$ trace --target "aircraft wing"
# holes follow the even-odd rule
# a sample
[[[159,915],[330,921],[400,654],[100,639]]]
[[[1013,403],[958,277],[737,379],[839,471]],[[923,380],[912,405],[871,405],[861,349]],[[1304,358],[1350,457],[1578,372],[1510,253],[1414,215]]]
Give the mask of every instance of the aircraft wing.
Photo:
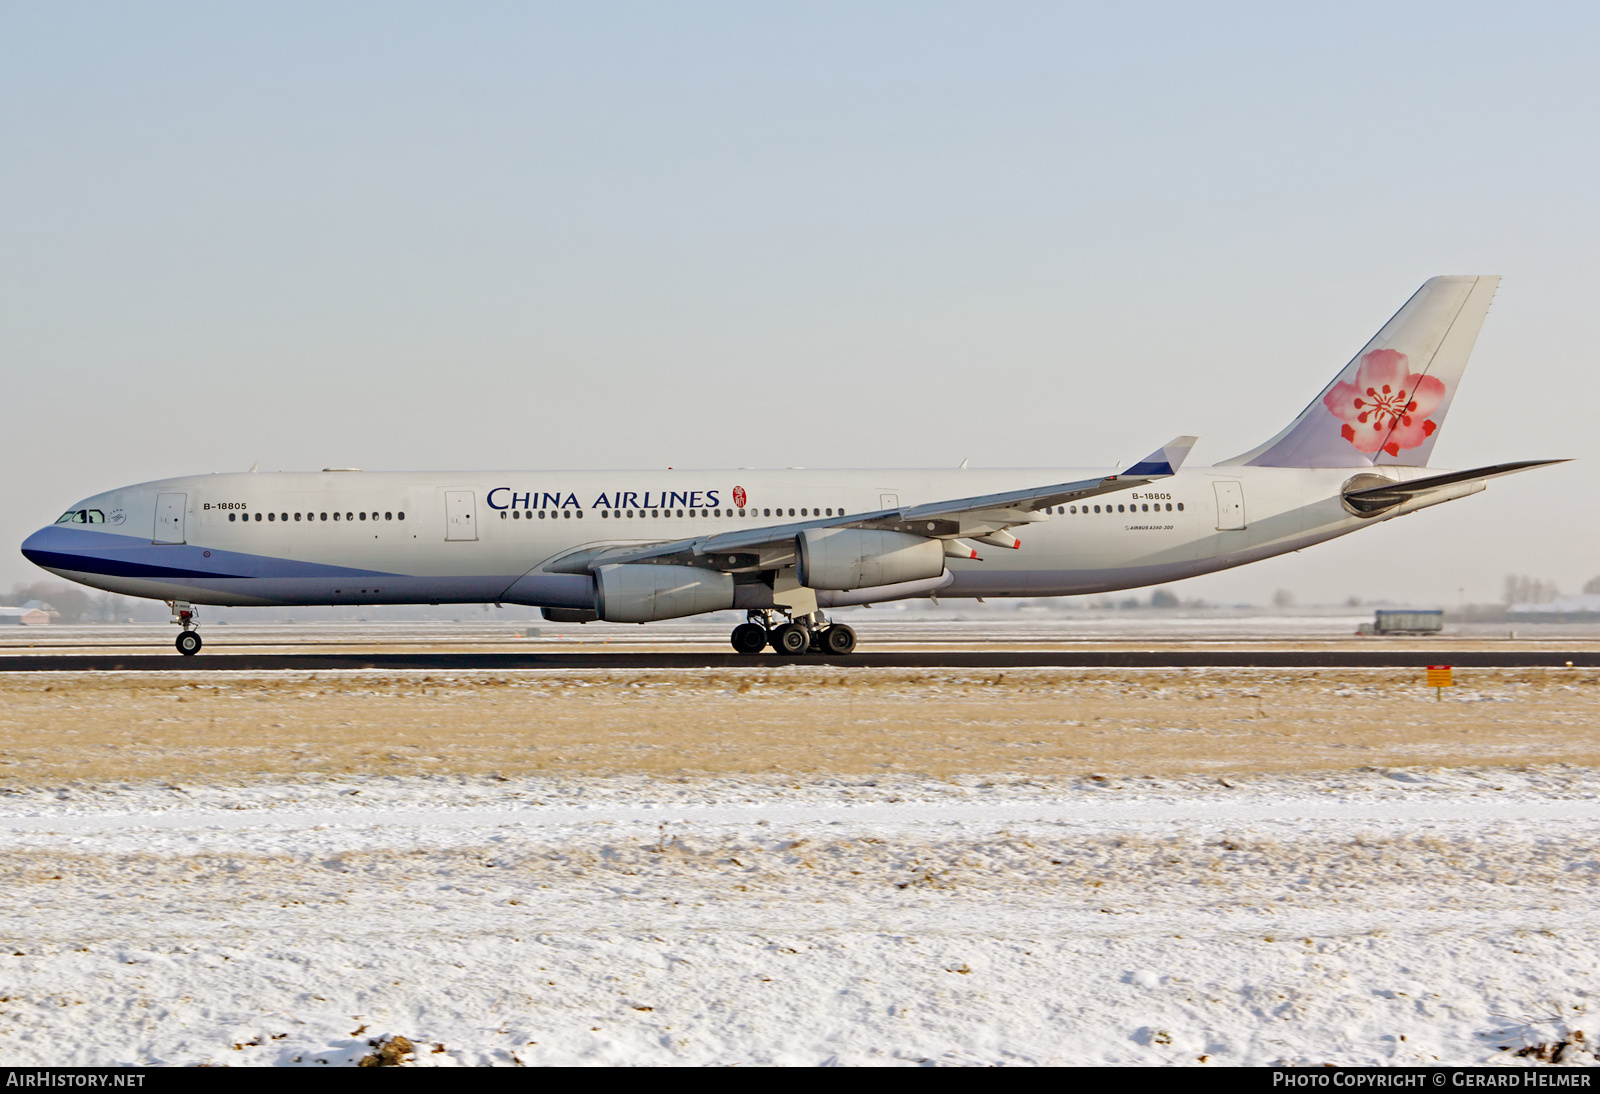
[[[787,564],[785,558],[792,555],[795,536],[807,529],[864,528],[893,530],[940,539],[1002,535],[1008,527],[1047,519],[1040,510],[1107,493],[1135,488],[1176,473],[1197,438],[1180,437],[1116,475],[870,512],[725,531],[702,537],[648,545],[593,547],[565,557],[548,568],[563,572],[586,572],[600,565],[675,561],[724,569],[763,569]]]
[[[1365,513],[1377,512],[1438,490],[1464,483],[1477,482],[1534,468],[1569,461],[1556,460],[1520,461],[1464,471],[1447,473],[1346,492],[1343,497],[1351,507]]]

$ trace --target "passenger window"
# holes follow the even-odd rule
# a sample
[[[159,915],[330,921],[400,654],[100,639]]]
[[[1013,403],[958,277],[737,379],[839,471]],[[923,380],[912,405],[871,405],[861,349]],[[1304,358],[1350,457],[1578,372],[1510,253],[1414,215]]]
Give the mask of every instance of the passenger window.
[[[275,521],[277,515],[273,513],[268,513],[266,518],[270,521]]]
[[[792,517],[796,515],[795,509],[791,508],[788,511],[788,515]]]
[[[681,519],[684,515],[684,511],[680,510],[677,510],[677,516]]]
[[[825,515],[831,517],[833,514],[833,510],[831,507],[826,509]]]
[[[229,521],[233,523],[236,519],[236,514],[229,512]]]
[[[333,515],[333,520],[338,521],[341,519],[340,513],[334,512]]]
[[[367,513],[364,511],[359,514],[359,519],[363,521],[367,520]]]
[[[392,512],[385,512],[384,517],[386,521],[392,520]]]
[[[345,519],[348,521],[354,519],[354,514],[349,512],[345,513]]]
[[[1177,504],[1177,508],[1180,512],[1184,510],[1184,504],[1180,502]]]
[[[302,515],[299,511],[293,514],[293,519],[297,522],[301,521]]]
[[[771,515],[771,509],[763,509],[763,515],[770,517]]]
[[[401,511],[397,513],[397,520],[403,521],[405,518],[405,512]]]

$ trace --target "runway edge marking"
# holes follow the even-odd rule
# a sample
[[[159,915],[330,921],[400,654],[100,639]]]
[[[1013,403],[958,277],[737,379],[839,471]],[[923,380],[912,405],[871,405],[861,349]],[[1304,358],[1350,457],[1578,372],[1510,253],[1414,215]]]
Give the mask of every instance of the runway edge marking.
[[[723,669],[805,666],[844,670],[855,668],[1310,668],[1423,668],[1446,655],[1456,668],[1600,668],[1600,651],[1350,651],[1177,651],[1129,650],[1053,652],[1001,651],[950,651],[867,653],[844,657],[674,653],[624,654],[560,653],[229,654],[218,650],[193,659],[173,654],[100,655],[42,654],[0,657],[0,672],[64,672],[121,671],[152,672],[261,671],[386,669],[393,670],[644,669],[656,668]]]

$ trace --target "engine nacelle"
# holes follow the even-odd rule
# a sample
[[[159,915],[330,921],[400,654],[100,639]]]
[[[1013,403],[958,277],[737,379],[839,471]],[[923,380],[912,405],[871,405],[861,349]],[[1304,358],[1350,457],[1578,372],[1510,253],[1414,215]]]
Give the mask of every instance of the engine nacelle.
[[[945,553],[942,541],[898,532],[870,529],[808,529],[797,535],[797,577],[801,585],[814,589],[845,590],[937,578],[944,573]]]
[[[734,599],[734,581],[730,574],[686,566],[622,564],[600,566],[597,572],[596,612],[605,621],[640,623],[693,615],[732,608]]]

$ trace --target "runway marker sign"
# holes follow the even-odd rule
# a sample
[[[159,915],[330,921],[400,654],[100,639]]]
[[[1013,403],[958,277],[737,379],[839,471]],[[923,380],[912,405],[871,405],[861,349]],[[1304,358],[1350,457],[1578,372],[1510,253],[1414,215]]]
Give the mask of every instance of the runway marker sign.
[[[1436,701],[1442,701],[1442,688],[1453,686],[1452,666],[1446,665],[1429,665],[1426,670],[1427,674],[1427,686],[1435,688],[1436,692]]]

